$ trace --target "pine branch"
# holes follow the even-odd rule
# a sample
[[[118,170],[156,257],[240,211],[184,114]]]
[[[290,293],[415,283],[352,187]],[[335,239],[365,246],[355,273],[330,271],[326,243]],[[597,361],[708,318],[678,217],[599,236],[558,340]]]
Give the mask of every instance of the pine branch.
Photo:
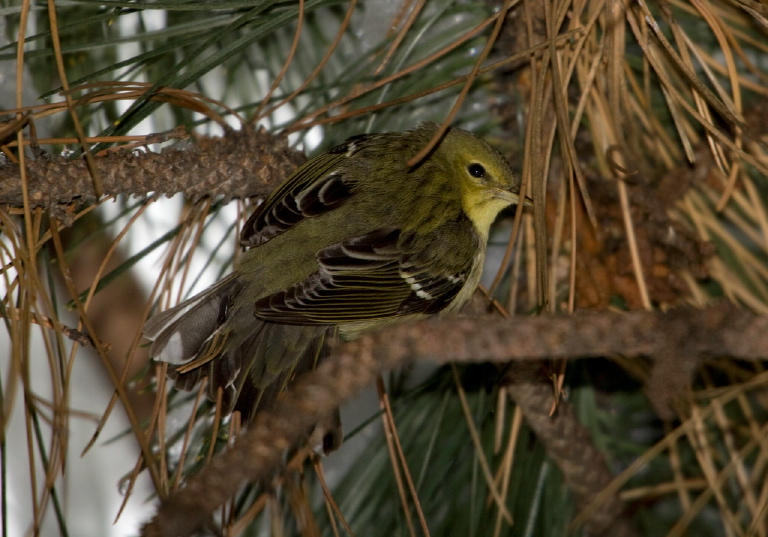
[[[222,196],[227,199],[266,196],[305,160],[303,154],[289,147],[286,138],[244,128],[240,131],[231,131],[221,138],[203,137],[191,142],[178,143],[159,152],[113,152],[94,158],[106,195],[128,194],[145,196],[149,191],[164,194],[184,193],[191,201],[207,196],[215,197]],[[96,201],[90,174],[85,159],[56,158],[28,160],[26,172],[30,199],[35,206],[44,208],[66,223],[70,222],[75,208]],[[22,207],[22,190],[19,165],[14,164],[0,165],[0,205]]]
[[[604,456],[596,447],[588,430],[578,419],[573,406],[565,400],[560,402],[555,413],[551,413],[553,394],[552,380],[544,375],[538,364],[528,362],[514,364],[507,371],[504,378],[509,396],[520,409],[526,421],[546,450],[548,455],[562,472],[564,480],[579,509],[588,508],[598,495],[607,488],[613,478]],[[595,509],[590,512],[586,522],[586,535],[620,537],[635,537],[637,533],[628,516],[624,516],[624,504],[616,494],[605,494]]]
[[[656,357],[670,348],[684,348],[689,356],[727,356],[747,360],[768,358],[768,317],[762,317],[727,303],[717,303],[705,309],[682,307],[667,311],[599,312],[586,312],[537,316],[518,316],[508,319],[492,316],[466,318],[456,317],[437,321],[431,320],[395,325],[380,331],[370,332],[351,342],[344,343],[336,350],[344,355],[360,353],[371,347],[378,360],[394,354],[396,362],[404,359],[427,359],[440,362],[504,362],[510,360],[535,360],[544,358],[576,359],[615,354]]]
[[[201,472],[189,480],[186,487],[166,499],[154,519],[143,528],[142,536],[187,535],[207,523],[215,509],[235,494],[243,482],[270,479],[280,466],[284,451],[299,440],[312,425],[320,421],[383,371],[413,359],[428,359],[439,362],[529,361],[552,358],[575,358],[617,354],[678,359],[676,370],[687,378],[701,358],[723,354],[746,359],[765,359],[768,354],[768,319],[723,303],[701,310],[683,308],[669,312],[593,313],[502,319],[495,317],[461,318],[403,324],[367,334],[354,341],[335,345],[332,356],[314,371],[300,377],[280,397],[275,408],[262,412],[248,430],[236,440],[231,448],[217,457]],[[600,492],[611,479],[607,466],[567,406],[562,406],[558,418],[549,421],[541,412],[541,382],[536,388],[535,373],[531,372],[511,381],[515,400],[522,399],[527,418],[541,436],[554,460],[562,464],[562,448],[552,444],[553,438],[577,443],[584,464],[574,464],[573,456],[564,457],[568,464],[561,466],[579,501],[583,503]],[[593,516],[588,526],[597,534],[624,526],[620,521],[621,505],[615,497],[608,507]],[[667,349],[684,349],[683,357],[674,356]],[[632,535],[632,530],[627,528],[615,534]]]

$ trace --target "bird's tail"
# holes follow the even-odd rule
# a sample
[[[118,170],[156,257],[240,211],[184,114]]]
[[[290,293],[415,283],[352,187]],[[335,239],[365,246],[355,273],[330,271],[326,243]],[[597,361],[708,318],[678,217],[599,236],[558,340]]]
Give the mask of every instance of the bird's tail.
[[[173,379],[177,388],[191,391],[205,376],[209,377],[208,388],[211,399],[216,400],[217,388],[222,387],[224,391],[223,400],[226,411],[230,411],[236,398],[234,383],[240,367],[231,360],[232,335],[238,336],[232,321],[238,317],[231,312],[235,299],[242,287],[234,273],[197,295],[149,319],[144,328],[144,337],[152,342],[149,353],[151,358],[169,363],[168,376]]]
[[[244,421],[251,419],[259,408],[267,407],[295,376],[314,367],[325,353],[326,327],[277,324],[257,319],[247,300],[236,300],[243,287],[235,275],[231,275],[210,288],[180,304],[153,317],[145,325],[144,336],[152,342],[150,353],[151,358],[169,363],[169,374],[178,389],[192,390],[204,377],[208,377],[208,396],[216,401],[218,389],[222,388],[222,411],[226,414],[236,409],[242,413]]]
[[[199,294],[149,319],[144,328],[144,337],[151,341],[150,356],[154,359],[176,366],[184,366],[200,358],[203,351],[210,349],[216,334],[220,334],[228,317],[228,311],[232,306],[234,296],[241,290],[235,275],[231,275]]]

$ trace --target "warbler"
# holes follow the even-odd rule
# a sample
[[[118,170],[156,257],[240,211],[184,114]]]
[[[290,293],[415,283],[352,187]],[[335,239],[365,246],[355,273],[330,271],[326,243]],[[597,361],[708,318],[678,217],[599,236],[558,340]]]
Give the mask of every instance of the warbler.
[[[302,165],[253,212],[241,232],[240,243],[247,248],[233,272],[205,291],[148,320],[143,335],[151,341],[150,357],[170,364],[169,373],[178,388],[191,389],[204,377],[209,376],[209,395],[213,400],[221,387],[224,411],[240,410],[247,418],[269,403],[298,374],[313,367],[323,356],[326,337],[335,330],[343,339],[395,321],[455,312],[468,301],[478,284],[482,272],[490,226],[502,209],[520,202],[520,184],[507,160],[486,142],[467,131],[451,127],[428,156],[412,167],[406,162],[429,143],[439,128],[435,123],[424,123],[409,131],[355,136]]]

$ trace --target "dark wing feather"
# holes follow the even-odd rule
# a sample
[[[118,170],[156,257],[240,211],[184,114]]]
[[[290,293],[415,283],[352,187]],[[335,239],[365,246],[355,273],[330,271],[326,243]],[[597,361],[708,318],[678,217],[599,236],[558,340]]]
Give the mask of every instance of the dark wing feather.
[[[306,218],[319,216],[339,206],[352,196],[352,184],[343,171],[343,164],[377,135],[362,135],[351,138],[342,144],[310,160],[298,169],[260,205],[254,211],[246,223],[240,235],[241,244],[250,248],[264,243],[294,226]]]
[[[435,259],[444,260],[440,255],[424,255],[424,244],[415,242],[396,229],[387,228],[349,239],[326,248],[317,253],[319,269],[301,282],[256,302],[256,316],[265,320],[290,324],[311,324],[332,325],[395,317],[418,313],[437,313],[448,305],[465,283],[473,262],[471,257],[443,271],[433,263]],[[426,248],[453,247],[433,241]]]
[[[416,313],[433,314],[442,311],[456,296],[468,279],[469,270],[461,270],[437,275],[427,270],[423,266],[405,259],[401,270],[401,274],[411,286],[415,293],[412,299],[402,305],[402,313]]]

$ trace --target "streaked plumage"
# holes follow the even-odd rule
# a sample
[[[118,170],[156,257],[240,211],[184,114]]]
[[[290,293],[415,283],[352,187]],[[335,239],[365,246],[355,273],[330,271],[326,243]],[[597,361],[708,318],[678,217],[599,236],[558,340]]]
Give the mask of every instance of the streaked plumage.
[[[304,164],[254,212],[241,233],[241,243],[248,248],[234,272],[201,294],[150,319],[143,332],[152,343],[150,356],[169,363],[178,387],[190,389],[205,375],[210,375],[211,396],[219,386],[224,389],[226,410],[236,408],[248,415],[274,397],[297,373],[310,368],[322,357],[324,339],[329,330],[337,329],[344,338],[391,321],[458,310],[470,297],[480,278],[490,224],[503,208],[518,201],[519,186],[506,159],[478,137],[458,129],[451,129],[430,156],[412,169],[405,163],[432,138],[438,126],[428,123],[406,132],[357,136]]]

